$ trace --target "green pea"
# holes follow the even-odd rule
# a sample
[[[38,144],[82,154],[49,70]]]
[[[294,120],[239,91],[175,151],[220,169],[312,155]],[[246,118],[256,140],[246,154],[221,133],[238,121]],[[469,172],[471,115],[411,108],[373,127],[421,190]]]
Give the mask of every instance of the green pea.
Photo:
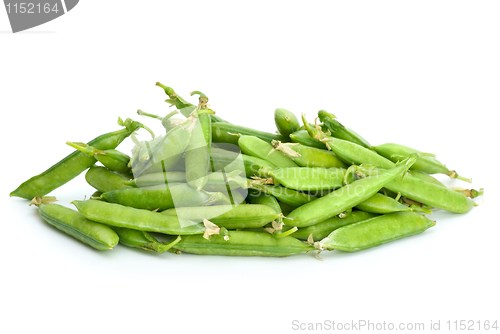
[[[214,193],[203,191],[199,191],[184,183],[175,183],[171,184],[145,188],[129,188],[110,191],[102,194],[102,198],[109,202],[123,205],[139,209],[152,210],[157,210],[162,211],[170,208],[186,206],[211,205],[221,200],[229,201],[222,193]]]
[[[97,190],[103,193],[111,191],[120,189],[131,188],[125,184],[128,179],[110,170],[105,167],[97,166],[92,166],[87,172],[85,176],[86,181],[93,187]]]
[[[275,149],[280,151],[295,162],[299,167],[313,167],[334,168],[338,167],[343,168],[347,168],[347,165],[338,158],[333,152],[313,147],[306,146],[296,143],[282,143],[278,141],[273,141],[272,143]]]
[[[277,108],[274,113],[274,117],[276,126],[280,134],[285,137],[288,138],[290,134],[299,130],[300,125],[295,115],[291,112],[283,108]]]
[[[423,232],[429,228],[435,225],[435,222],[420,214],[411,212],[399,212],[380,216],[345,226],[335,230],[326,238],[318,242],[317,247],[321,249],[333,250],[334,249],[351,252],[366,249]]]
[[[310,226],[330,218],[352,208],[376,194],[379,190],[392,180],[409,168],[418,158],[418,156],[412,156],[400,164],[391,169],[380,172],[378,175],[357,180],[329,194],[297,208],[288,215],[289,220],[285,220],[285,224],[292,226],[303,227]]]
[[[353,211],[350,215],[344,218],[341,218],[337,216],[328,219],[322,222],[308,227],[300,228],[295,232],[293,236],[298,239],[307,240],[310,235],[313,235],[314,240],[320,240],[328,236],[332,232],[337,229],[344,226],[378,216],[375,214],[362,211]],[[284,228],[285,231],[292,227],[286,226]]]
[[[299,130],[289,135],[290,139],[295,143],[299,143],[303,145],[304,146],[312,147],[325,150],[326,148],[325,144],[322,142],[310,136],[307,130]]]
[[[163,233],[173,235],[182,235],[201,234],[205,232],[205,228],[203,225],[191,222],[185,219],[161,214],[161,213],[124,206],[117,204],[100,201],[89,200],[85,201],[75,201],[72,202],[76,207],[87,219],[107,225],[142,231]]]
[[[176,216],[196,222],[202,222],[206,219],[220,227],[224,227],[228,229],[253,228],[261,227],[278,218],[280,214],[272,208],[265,205],[255,204],[242,204],[234,206],[230,205],[225,205],[198,207],[187,207],[171,209],[161,212],[165,215]]]
[[[450,170],[443,164],[433,156],[422,155],[419,160],[412,167],[411,169],[429,174],[445,174],[452,178],[456,178],[468,182],[472,182],[472,180],[458,175],[455,170]],[[421,152],[415,149],[403,145],[391,143],[388,143],[372,147],[377,153],[394,162],[396,162],[405,158],[412,154]]]
[[[79,212],[57,204],[44,204],[45,199],[36,196],[32,201],[32,204],[37,205],[40,216],[48,223],[53,226],[80,241],[98,250],[107,250],[112,249],[118,244],[119,238],[117,234],[107,226],[98,223],[87,219]]]
[[[228,235],[225,237],[218,235],[211,235],[209,241],[201,236],[188,236],[183,238],[174,248],[183,252],[196,254],[207,255],[242,256],[265,256],[280,257],[292,255],[307,251],[314,250],[314,247],[306,244],[290,236],[280,238],[276,238],[266,232],[236,231],[228,231]]]
[[[265,160],[273,164],[278,167],[298,167],[298,165],[292,161],[289,157],[285,156],[282,152],[274,150],[272,145],[256,137],[252,136],[240,136],[238,141],[238,145],[243,153],[249,155]]]
[[[173,242],[166,244],[159,241],[150,234],[148,232],[135,230],[121,227],[111,226],[111,229],[115,231],[119,237],[119,242],[124,245],[128,247],[139,248],[150,251],[154,251],[159,253],[163,253],[170,249],[178,243],[182,239],[179,235]]]
[[[370,148],[370,144],[363,138],[358,134],[352,130],[348,129],[336,120],[336,116],[321,109],[318,113],[319,118],[328,129],[333,137],[348,141],[356,144],[368,149]]]
[[[98,161],[93,157],[91,157],[79,151],[75,151],[54,165],[44,172],[26,181],[9,195],[25,198],[30,200],[37,196],[43,196],[47,194],[73,179],[87,169],[94,165]],[[105,134],[98,137],[87,144],[101,150],[114,149],[126,138],[139,128],[141,127],[151,131],[146,127],[138,122],[128,119],[124,122],[119,118],[118,124],[125,126],[125,129]]]
[[[124,175],[131,175],[131,169],[128,165],[130,160],[129,156],[119,151],[111,149],[112,150],[99,150],[95,148],[84,143],[66,142],[66,144],[94,158],[98,161],[102,163],[105,167],[113,171],[115,171]]]

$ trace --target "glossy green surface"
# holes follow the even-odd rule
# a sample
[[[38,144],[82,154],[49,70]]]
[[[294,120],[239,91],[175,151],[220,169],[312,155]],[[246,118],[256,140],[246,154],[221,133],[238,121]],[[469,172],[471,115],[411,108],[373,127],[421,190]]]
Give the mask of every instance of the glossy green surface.
[[[103,193],[119,189],[132,188],[124,183],[128,181],[128,179],[110,170],[105,167],[99,166],[94,166],[89,169],[85,175],[85,178],[88,183],[97,190]]]
[[[119,238],[117,234],[107,226],[98,223],[87,219],[79,212],[57,204],[40,204],[39,209],[40,216],[48,223],[60,230],[80,241],[98,250],[107,250],[112,249],[118,244]]]
[[[76,207],[87,219],[107,225],[126,228],[141,231],[156,232],[174,235],[183,235],[200,234],[204,233],[205,229],[203,225],[180,218],[146,210],[138,209],[117,204],[100,201],[89,200],[87,201],[74,201],[72,202]]]
[[[283,108],[276,108],[274,114],[274,118],[276,126],[280,134],[285,137],[288,138],[290,134],[296,131],[301,127],[298,120],[294,114],[288,110]]]
[[[254,136],[240,136],[238,141],[238,145],[243,153],[252,156],[265,160],[278,167],[298,167],[298,165],[292,161],[289,157],[285,156],[282,152],[275,150],[272,145]]]
[[[421,233],[435,225],[435,222],[420,214],[411,212],[399,212],[380,216],[342,227],[334,231],[327,237],[319,242],[322,248],[330,250],[335,249],[351,252],[365,249],[373,247],[409,236]]]
[[[263,256],[280,257],[292,255],[307,251],[314,250],[314,247],[308,245],[290,236],[279,238],[274,238],[271,234],[264,232],[236,231],[228,231],[229,240],[225,240],[221,235],[212,235],[208,241],[202,236],[188,236],[183,238],[174,248],[187,253],[210,255],[239,256]]]

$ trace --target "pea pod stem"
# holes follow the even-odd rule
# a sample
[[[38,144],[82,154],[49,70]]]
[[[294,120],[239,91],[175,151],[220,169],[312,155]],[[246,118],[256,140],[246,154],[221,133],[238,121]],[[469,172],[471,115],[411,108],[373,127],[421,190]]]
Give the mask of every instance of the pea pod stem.
[[[196,106],[188,102],[181,97],[177,95],[173,88],[164,85],[157,81],[156,85],[164,89],[165,93],[170,97],[165,101],[168,103],[172,106],[175,106],[185,117],[189,117],[193,110],[195,110]]]
[[[140,109],[138,111],[137,109],[137,114],[139,115],[148,117],[160,120],[163,120],[163,117],[156,115],[145,112]]]

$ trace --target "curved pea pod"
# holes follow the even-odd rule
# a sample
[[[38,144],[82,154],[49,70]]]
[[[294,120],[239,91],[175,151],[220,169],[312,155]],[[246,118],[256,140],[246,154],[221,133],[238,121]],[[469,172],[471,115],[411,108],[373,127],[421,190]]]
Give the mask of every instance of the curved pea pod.
[[[121,227],[111,226],[111,229],[115,231],[119,237],[119,242],[124,245],[129,247],[138,248],[150,251],[154,251],[159,253],[163,253],[167,251],[177,244],[181,239],[180,235],[174,240],[167,244],[159,241],[150,234],[148,232],[135,230]]]
[[[432,211],[413,205],[411,207],[404,205],[392,198],[379,193],[377,193],[371,197],[356,206],[357,209],[372,213],[383,214],[397,212],[411,212],[409,211],[423,212],[428,214],[432,214]]]
[[[302,145],[298,143],[282,143],[278,141],[273,141],[272,143],[273,147],[294,161],[299,167],[313,167],[334,168],[336,167],[347,168],[347,165],[341,160],[331,151]]]
[[[352,208],[376,194],[381,189],[388,183],[407,170],[418,158],[418,156],[412,156],[392,169],[383,171],[374,176],[369,177],[357,180],[325,196],[321,197],[294,210],[288,215],[288,219],[284,223],[291,226],[304,227],[316,224],[339,214],[347,210]]]
[[[402,179],[396,178],[387,183],[385,186],[389,190],[400,193],[407,198],[438,208],[458,213],[465,213],[478,204],[468,198],[463,194],[452,189],[433,183],[427,182],[408,174]]]
[[[212,148],[211,157],[215,171],[224,171],[228,173],[233,171],[240,170],[240,171],[244,170],[247,177],[251,177],[255,175],[259,175],[262,168],[266,169],[271,168],[276,168],[276,166],[268,161],[259,158],[236,152]]]
[[[75,201],[72,202],[80,212],[87,218],[93,221],[108,225],[142,231],[163,233],[173,235],[182,235],[203,234],[206,228],[200,224],[191,222],[185,219],[161,214],[161,213],[124,206],[117,204],[100,201],[89,200],[85,201]]]
[[[285,156],[282,152],[274,150],[272,145],[256,137],[252,136],[240,136],[238,141],[238,145],[243,153],[249,155],[265,160],[278,167],[298,167],[298,165],[292,161],[289,157]]]
[[[371,146],[365,139],[355,132],[347,128],[340,123],[336,120],[336,116],[323,110],[318,111],[318,116],[321,121],[328,129],[333,137],[348,141],[369,149]]]
[[[44,172],[22,183],[17,189],[10,193],[10,196],[15,196],[24,198],[30,200],[37,196],[43,196],[56,189],[74,178],[95,164],[97,160],[77,150],[67,156]],[[101,150],[107,150],[116,148],[123,140],[129,136],[140,127],[150,130],[140,123],[129,119],[122,121],[119,117],[118,123],[126,128],[124,129],[102,135],[89,142],[88,145]]]
[[[443,164],[433,156],[426,155],[422,155],[419,160],[412,167],[411,169],[429,174],[443,174],[447,175],[452,179],[456,178],[468,182],[472,182],[472,180],[458,175],[455,170],[450,170]],[[420,151],[403,145],[392,143],[388,143],[372,147],[377,153],[394,162],[404,159],[410,155],[416,153],[421,153]]]
[[[303,191],[314,191],[336,189],[343,186],[344,176],[346,169],[342,168],[330,168],[330,169],[315,167],[289,167],[287,168],[278,168],[266,171],[268,176],[272,177],[272,183],[276,185],[281,185],[293,189]]]
[[[236,145],[238,144],[238,139],[240,135],[255,136],[268,143],[271,143],[272,140],[279,140],[283,142],[287,142],[289,140],[283,136],[253,129],[228,123],[213,123],[212,126],[212,138],[214,143],[230,143]]]
[[[300,143],[300,144],[305,146],[312,147],[325,150],[326,148],[325,144],[322,142],[310,136],[307,130],[299,130],[289,135],[290,139],[295,143]]]
[[[337,216],[328,219],[322,222],[308,227],[300,228],[294,233],[294,237],[299,239],[306,240],[312,234],[314,240],[320,240],[328,236],[332,232],[337,229],[344,226],[368,219],[378,216],[375,214],[362,211],[353,211],[350,215],[344,218],[341,218]],[[285,229],[286,230],[292,227],[286,226]]]
[[[93,187],[97,190],[103,193],[110,191],[121,189],[130,188],[132,187],[125,185],[128,179],[110,170],[105,167],[97,166],[92,166],[87,172],[85,176],[86,181]]]
[[[131,169],[128,165],[130,160],[129,156],[119,151],[111,149],[112,150],[99,150],[95,148],[84,143],[72,142],[67,141],[66,144],[94,158],[98,161],[102,163],[105,167],[113,171],[126,175],[131,175]]]
[[[48,223],[53,226],[80,241],[98,250],[107,250],[112,249],[118,244],[119,238],[117,234],[107,226],[98,223],[87,219],[79,212],[57,204],[44,204],[48,202],[46,198],[35,197],[31,203],[38,206],[40,216]]]
[[[276,126],[278,130],[281,135],[288,138],[290,134],[296,131],[300,128],[300,124],[295,115],[291,112],[286,109],[282,108],[276,108],[274,114],[274,118]]]
[[[187,207],[171,209],[162,212],[162,214],[176,216],[196,222],[202,222],[206,219],[220,227],[224,227],[228,229],[253,228],[261,227],[278,218],[281,215],[272,208],[265,205],[255,204],[242,204],[235,206],[229,205],[225,205],[198,207]]]
[[[313,201],[317,199],[317,197],[306,193],[295,191],[295,190],[280,186],[266,185],[255,183],[251,181],[249,183],[249,187],[256,190],[269,194],[275,197],[280,201],[292,207],[296,208],[306,204]]]
[[[194,110],[195,110],[196,106],[188,102],[181,97],[175,92],[173,88],[164,85],[158,82],[157,81],[156,85],[164,89],[165,93],[167,94],[169,98],[165,102],[169,103],[171,107],[172,106],[175,106],[185,117],[189,117]]]
[[[201,236],[188,236],[183,238],[174,248],[183,252],[204,255],[244,256],[256,256],[279,257],[292,255],[307,251],[314,250],[314,247],[306,244],[290,236],[280,238],[276,238],[266,232],[234,231],[229,231],[226,237],[219,235],[211,235],[209,241]]]
[[[305,115],[302,115],[303,122],[310,136],[324,143],[328,149],[333,151],[341,160],[350,165],[355,164],[370,164],[382,168],[392,168],[396,165],[391,161],[385,158],[373,151],[365,147],[349,141],[336,138],[327,135],[318,127],[312,127],[306,122]]]
[[[345,226],[335,230],[326,238],[316,243],[316,247],[321,250],[330,250],[337,249],[343,251],[352,252],[366,249],[423,232],[429,228],[435,226],[435,222],[420,214],[412,212],[400,212],[380,216]]]
[[[185,183],[178,183],[174,184],[164,185],[146,188],[139,188],[121,189],[107,192],[102,194],[102,198],[109,202],[123,205],[139,209],[152,210],[157,210],[162,211],[170,208],[188,206],[210,205],[220,200],[224,200],[228,201],[222,193],[214,193],[203,191],[199,191],[191,187]]]

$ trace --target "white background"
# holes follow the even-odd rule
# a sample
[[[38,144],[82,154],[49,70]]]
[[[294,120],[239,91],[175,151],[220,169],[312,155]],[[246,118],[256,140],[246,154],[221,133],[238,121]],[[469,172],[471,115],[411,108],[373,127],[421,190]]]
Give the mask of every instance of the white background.
[[[254,1],[247,5],[226,1],[84,1],[59,19],[19,34],[11,34],[6,12],[0,7],[0,106],[2,125],[0,281],[1,300],[0,331],[5,333],[46,332],[52,333],[201,331],[287,333],[294,332],[292,322],[354,321],[362,319],[378,322],[407,323],[440,321],[443,330],[447,320],[499,320],[498,242],[500,235],[498,212],[498,124],[500,81],[500,4],[496,1]],[[138,108],[163,115],[168,111],[163,91],[154,85],[157,80],[174,87],[179,94],[187,97],[192,89],[205,92],[218,115],[232,122],[274,132],[273,110],[282,106],[313,120],[317,111],[323,108],[337,115],[340,121],[365,136],[373,145],[394,141],[432,153],[463,175],[474,178],[473,188],[485,187],[484,203],[463,216],[440,211],[431,216],[438,224],[426,233],[359,253],[322,252],[322,262],[311,253],[282,259],[211,257],[150,253],[120,246],[109,252],[97,252],[45,224],[27,201],[7,195],[29,177],[38,174],[72,151],[64,141],[86,141],[117,128],[117,116],[139,118],[135,113]],[[64,206],[93,192],[82,176],[53,192]],[[448,185],[469,186],[444,178]],[[129,139],[120,148],[128,152],[131,147]]]

